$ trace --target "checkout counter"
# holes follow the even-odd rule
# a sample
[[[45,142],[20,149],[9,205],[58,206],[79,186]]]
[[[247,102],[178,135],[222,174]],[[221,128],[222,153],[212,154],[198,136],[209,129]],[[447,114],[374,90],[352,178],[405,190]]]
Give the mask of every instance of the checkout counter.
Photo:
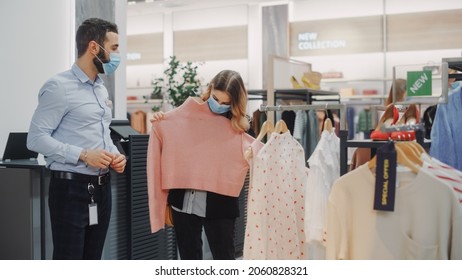
[[[51,259],[52,251],[51,229],[47,203],[48,188],[50,175],[48,170],[45,167],[45,163],[42,156],[37,159],[31,160],[27,159],[23,160],[18,160],[0,161],[0,221],[2,229],[0,233],[0,260]]]

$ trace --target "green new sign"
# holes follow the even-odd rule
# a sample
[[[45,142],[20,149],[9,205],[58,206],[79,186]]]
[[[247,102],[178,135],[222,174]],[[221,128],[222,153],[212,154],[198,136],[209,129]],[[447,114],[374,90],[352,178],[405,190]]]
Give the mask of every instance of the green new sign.
[[[432,71],[408,71],[407,74],[407,96],[411,97],[416,96],[427,96],[432,95]]]

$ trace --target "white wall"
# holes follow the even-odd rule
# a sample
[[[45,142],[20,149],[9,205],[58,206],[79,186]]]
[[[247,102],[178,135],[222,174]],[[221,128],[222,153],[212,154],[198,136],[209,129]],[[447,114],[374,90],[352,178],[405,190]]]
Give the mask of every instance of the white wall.
[[[2,37],[0,56],[0,157],[3,156],[4,149],[9,131],[28,131],[30,120],[37,104],[38,91],[44,82],[53,75],[69,68],[73,61],[72,57],[74,46],[73,32],[74,26],[74,0],[50,0],[44,1],[17,0],[13,1],[0,1],[0,33]]]
[[[16,0],[14,1],[0,1],[0,33],[2,37],[2,43],[0,51],[0,157],[2,157],[9,132],[16,131],[28,131],[31,119],[38,102],[38,92],[47,79],[58,73],[69,69],[75,60],[75,0],[50,0],[44,1]],[[126,119],[126,98],[125,63],[124,60],[116,73],[115,94],[115,119]],[[116,0],[116,22],[119,28],[120,52],[126,54],[126,0]]]
[[[164,59],[168,59],[169,56],[173,54],[173,32],[178,31],[248,25],[249,19],[248,5],[243,3],[225,7],[200,9],[184,10],[175,11],[167,14],[163,14],[155,12],[147,13],[145,9],[133,7],[128,7],[127,26],[127,35],[164,32]],[[151,64],[147,65],[131,65],[127,67],[127,95],[141,96],[150,94],[152,87],[151,83],[154,78],[162,76],[164,65],[160,64]],[[208,61],[199,67],[198,71],[204,85],[210,81],[218,72],[224,69],[231,69],[239,72],[247,86],[249,79],[249,75],[261,73],[254,71],[250,72],[248,60],[222,60],[220,61]],[[261,57],[261,47],[259,53]]]
[[[364,79],[383,79],[390,80],[393,75],[393,66],[416,64],[427,64],[441,63],[442,58],[451,57],[461,57],[462,45],[460,49],[449,49],[422,51],[416,51],[377,53],[317,56],[293,57],[295,59],[311,63],[314,71],[324,72],[335,71],[343,72],[345,80]],[[345,4],[339,5],[339,0],[314,0],[310,1],[292,1],[291,5],[289,18],[291,22],[311,20],[343,18],[375,15],[392,14],[434,11],[443,10],[458,9],[462,9],[462,1],[458,0],[443,0],[439,1],[427,0],[410,0],[406,1],[398,0],[376,0],[372,1],[368,0],[349,0]],[[384,86],[384,94],[389,86],[389,83]]]

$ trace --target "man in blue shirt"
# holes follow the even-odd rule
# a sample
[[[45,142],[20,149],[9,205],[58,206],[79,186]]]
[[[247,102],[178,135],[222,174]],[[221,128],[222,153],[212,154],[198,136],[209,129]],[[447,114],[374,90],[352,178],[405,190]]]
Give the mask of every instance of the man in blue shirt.
[[[101,259],[102,252],[111,214],[111,191],[109,167],[119,173],[123,173],[126,163],[125,155],[121,155],[111,140],[109,127],[112,117],[108,92],[98,74],[103,73],[107,75],[114,72],[120,61],[117,26],[104,20],[93,18],[84,21],[77,31],[76,42],[78,57],[70,70],[60,73],[46,81],[39,92],[39,102],[31,121],[27,143],[28,148],[45,155],[46,165],[51,171],[51,178],[49,192],[49,205],[53,243],[53,259]]]

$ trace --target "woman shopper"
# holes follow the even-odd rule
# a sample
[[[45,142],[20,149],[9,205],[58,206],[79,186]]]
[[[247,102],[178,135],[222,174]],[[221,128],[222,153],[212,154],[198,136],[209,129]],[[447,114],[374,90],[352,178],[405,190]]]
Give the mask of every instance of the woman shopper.
[[[252,145],[255,139],[246,133],[249,128],[249,123],[246,117],[247,93],[240,74],[229,69],[220,72],[212,79],[204,93],[199,97],[190,97],[180,106],[169,112],[156,114],[153,121],[148,148],[147,169],[150,219],[152,233],[165,227],[165,214],[167,201],[172,209],[172,215],[177,242],[181,259],[202,259],[202,229],[203,227],[214,259],[235,259],[234,238],[235,220],[239,215],[238,199],[250,164],[244,157],[245,150]]]

